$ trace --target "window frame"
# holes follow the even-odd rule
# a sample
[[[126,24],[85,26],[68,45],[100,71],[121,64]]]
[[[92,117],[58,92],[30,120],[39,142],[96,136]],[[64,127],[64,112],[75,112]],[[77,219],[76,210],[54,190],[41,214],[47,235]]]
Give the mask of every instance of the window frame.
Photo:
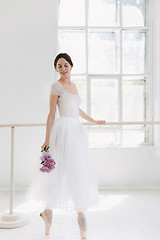
[[[71,73],[73,77],[77,76],[81,76],[86,78],[86,111],[88,115],[91,115],[91,78],[95,78],[99,77],[106,78],[106,79],[110,77],[114,78],[118,78],[118,121],[123,121],[122,117],[123,111],[123,99],[122,101],[123,96],[122,91],[123,81],[123,77],[128,76],[134,76],[132,77],[139,76],[147,78],[146,85],[147,98],[146,99],[146,121],[153,121],[153,91],[152,68],[152,0],[146,0],[146,26],[130,27],[122,27],[122,1],[124,0],[119,0],[119,26],[88,26],[88,16],[89,0],[85,0],[85,26],[59,26],[57,21],[57,52],[59,52],[59,30],[84,30],[85,34],[85,45],[86,53],[85,51],[86,65],[86,72],[83,74],[76,73],[78,74]],[[88,34],[90,29],[119,30],[119,40],[120,38],[119,47],[120,60],[119,65],[119,74],[89,74],[88,69]],[[123,67],[122,54],[122,35],[124,31],[134,31],[133,30],[146,31],[146,39],[148,43],[147,46],[147,50],[146,54],[148,55],[146,66],[147,72],[143,74],[124,74],[122,71]],[[149,141],[141,144],[134,145],[132,147],[149,146],[153,146],[153,132],[154,128],[150,125],[151,126],[141,126],[133,129],[138,130],[149,131]],[[110,130],[117,131],[123,131],[123,126],[110,126],[109,129],[105,127],[99,128],[99,126],[87,126],[89,132],[92,131],[112,131]],[[111,147],[125,147],[130,148],[131,146],[126,146],[121,144]],[[133,130],[130,125],[127,130]]]

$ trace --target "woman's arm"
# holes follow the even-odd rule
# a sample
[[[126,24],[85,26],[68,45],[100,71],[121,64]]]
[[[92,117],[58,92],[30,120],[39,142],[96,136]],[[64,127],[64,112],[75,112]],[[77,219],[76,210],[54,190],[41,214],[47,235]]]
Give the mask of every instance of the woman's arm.
[[[106,122],[105,120],[95,120],[88,115],[80,108],[79,109],[79,115],[84,119],[88,121],[99,125],[103,125],[107,123]]]
[[[50,95],[50,106],[49,113],[47,118],[46,131],[46,136],[45,141],[49,141],[50,131],[53,124],[54,118],[55,120],[56,105],[58,97],[57,95]]]
[[[41,147],[41,148],[43,151],[45,147],[46,149],[49,145],[49,140],[51,128],[53,124],[54,118],[55,120],[56,105],[58,97],[57,95],[50,95],[50,108],[49,113],[47,118],[46,129],[46,136],[44,144]]]
[[[79,113],[80,117],[82,117],[84,119],[93,123],[96,123],[96,121],[88,115],[80,108],[79,109]]]

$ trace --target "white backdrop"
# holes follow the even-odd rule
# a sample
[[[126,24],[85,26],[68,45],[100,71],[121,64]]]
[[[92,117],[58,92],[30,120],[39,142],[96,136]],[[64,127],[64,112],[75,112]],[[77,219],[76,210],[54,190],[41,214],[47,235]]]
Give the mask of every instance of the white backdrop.
[[[0,123],[37,123],[46,122],[49,106],[49,89],[52,82],[55,81],[55,72],[52,66],[53,59],[56,54],[56,44],[57,38],[55,17],[57,13],[55,6],[55,1],[51,0],[46,1],[40,0],[30,0],[26,1],[20,0],[8,0],[6,1],[0,1],[0,27],[1,31],[0,42],[0,101]],[[33,163],[37,152],[36,146],[39,153],[40,147],[43,143],[45,135],[45,128],[19,128],[15,130],[15,180],[18,185],[29,182],[30,176],[30,172],[27,170],[32,168],[32,161]],[[4,187],[8,186],[9,178],[10,150],[10,129],[4,128],[0,128],[0,161],[1,165],[0,172],[0,186]]]
[[[0,74],[0,123],[35,123],[46,122],[49,106],[49,89],[52,82],[55,81],[55,72],[52,66],[52,62],[56,54],[56,43],[57,39],[56,26],[56,0],[50,0],[46,1],[38,0],[31,1],[13,0],[0,1],[0,14],[1,18],[0,25],[1,32],[0,43],[0,65],[1,69]],[[155,127],[155,146],[135,148],[119,148],[97,149],[91,149],[91,153],[95,169],[98,179],[99,185],[104,188],[160,188],[160,144],[159,140],[160,134],[160,127]],[[29,127],[25,128],[16,128],[15,133],[15,186],[17,189],[26,188],[29,184],[33,176],[33,169],[36,161],[40,154],[40,148],[45,138],[45,127]],[[160,106],[159,61],[160,51],[159,44],[160,40],[159,25],[160,20],[158,15],[160,11],[160,4],[158,0],[153,0],[155,7],[154,11],[153,28],[154,52],[153,57],[154,107],[155,120],[160,120]],[[8,189],[9,184],[10,162],[10,129],[0,127],[0,189]]]

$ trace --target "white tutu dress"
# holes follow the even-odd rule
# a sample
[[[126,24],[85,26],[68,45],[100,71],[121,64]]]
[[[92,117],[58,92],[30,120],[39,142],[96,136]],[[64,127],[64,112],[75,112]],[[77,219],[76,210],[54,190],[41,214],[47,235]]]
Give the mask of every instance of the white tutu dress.
[[[98,184],[92,166],[90,154],[88,146],[88,140],[87,133],[79,119],[79,106],[81,102],[79,94],[72,94],[65,90],[60,82],[56,81],[51,85],[50,94],[59,96],[57,103],[58,107],[59,116],[55,118],[51,129],[49,143],[49,152],[55,161],[56,162],[55,169],[49,173],[44,173],[39,171],[40,163],[40,159],[38,164],[34,179],[29,188],[27,194],[27,199],[42,201],[46,209],[61,208],[67,210],[71,208],[75,209],[77,211],[83,211],[94,205],[98,202]]]

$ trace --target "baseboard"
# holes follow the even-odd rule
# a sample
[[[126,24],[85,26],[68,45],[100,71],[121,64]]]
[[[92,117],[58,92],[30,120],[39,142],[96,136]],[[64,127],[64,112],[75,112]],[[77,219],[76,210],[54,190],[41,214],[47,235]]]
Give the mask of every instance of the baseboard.
[[[114,186],[108,186],[100,185],[98,187],[100,192],[101,191],[110,191],[114,190],[112,191],[128,190],[158,190],[159,192],[160,188],[160,185],[148,185],[148,186],[146,185],[142,186],[144,185],[139,186],[135,185],[136,186],[132,185],[128,185]],[[16,192],[20,192],[27,191],[28,187],[15,187],[14,190]],[[9,192],[10,190],[10,188],[8,187],[0,187],[0,192]]]
[[[27,191],[28,188],[26,187],[15,187],[14,190],[14,192],[20,192]],[[8,187],[0,187],[0,192],[9,192],[10,190],[10,188]]]
[[[138,185],[140,186],[134,185],[136,186],[132,185],[128,185],[114,186],[107,186],[99,185],[99,190],[102,191],[107,191],[111,190],[109,191],[114,190],[116,191],[121,190],[160,190],[160,185]]]

